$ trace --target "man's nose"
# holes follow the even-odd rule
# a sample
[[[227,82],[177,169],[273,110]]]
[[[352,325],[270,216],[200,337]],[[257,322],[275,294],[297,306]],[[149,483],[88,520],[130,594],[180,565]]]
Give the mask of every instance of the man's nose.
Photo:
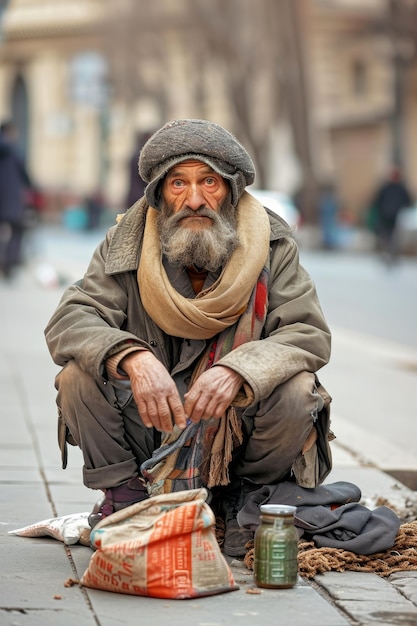
[[[190,185],[187,196],[187,205],[193,210],[197,210],[205,205],[205,201],[200,185]]]

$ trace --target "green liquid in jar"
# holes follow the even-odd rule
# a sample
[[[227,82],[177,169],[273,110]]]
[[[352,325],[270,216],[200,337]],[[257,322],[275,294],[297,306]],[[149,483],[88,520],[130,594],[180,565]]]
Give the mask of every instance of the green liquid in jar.
[[[297,559],[298,547],[298,535],[294,525],[294,515],[296,508],[284,505],[261,505],[261,523],[255,534],[254,547],[254,579],[257,586],[268,588],[291,588],[296,584],[298,572],[298,563]]]

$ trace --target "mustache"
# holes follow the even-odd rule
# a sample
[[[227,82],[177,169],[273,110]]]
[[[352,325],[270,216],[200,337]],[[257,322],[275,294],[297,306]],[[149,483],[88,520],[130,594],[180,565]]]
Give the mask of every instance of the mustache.
[[[217,215],[214,211],[208,208],[203,206],[198,209],[194,210],[186,207],[182,209],[177,213],[170,216],[169,220],[172,225],[176,225],[183,219],[196,216],[199,217],[206,217],[216,222]]]

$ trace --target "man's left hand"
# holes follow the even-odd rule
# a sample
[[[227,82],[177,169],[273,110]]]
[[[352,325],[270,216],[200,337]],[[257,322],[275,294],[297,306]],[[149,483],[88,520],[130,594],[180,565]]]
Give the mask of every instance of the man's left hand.
[[[213,417],[218,418],[222,417],[235,398],[244,380],[242,376],[233,370],[227,367],[219,365],[209,369],[199,376],[190,389],[185,395],[184,408],[186,415],[194,422]]]

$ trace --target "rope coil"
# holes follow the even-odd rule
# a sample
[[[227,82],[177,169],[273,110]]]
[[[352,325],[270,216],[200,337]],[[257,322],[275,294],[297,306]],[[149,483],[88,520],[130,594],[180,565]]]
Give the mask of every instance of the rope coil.
[[[359,555],[352,552],[336,548],[317,548],[313,542],[300,541],[298,548],[298,568],[300,576],[310,578],[328,571],[335,571],[342,572],[347,570],[371,573],[386,577],[396,572],[403,571],[417,570],[417,521],[401,524],[394,546],[388,550],[370,555]],[[244,564],[249,570],[253,570],[254,560],[254,546],[248,544],[248,550],[244,559]]]

